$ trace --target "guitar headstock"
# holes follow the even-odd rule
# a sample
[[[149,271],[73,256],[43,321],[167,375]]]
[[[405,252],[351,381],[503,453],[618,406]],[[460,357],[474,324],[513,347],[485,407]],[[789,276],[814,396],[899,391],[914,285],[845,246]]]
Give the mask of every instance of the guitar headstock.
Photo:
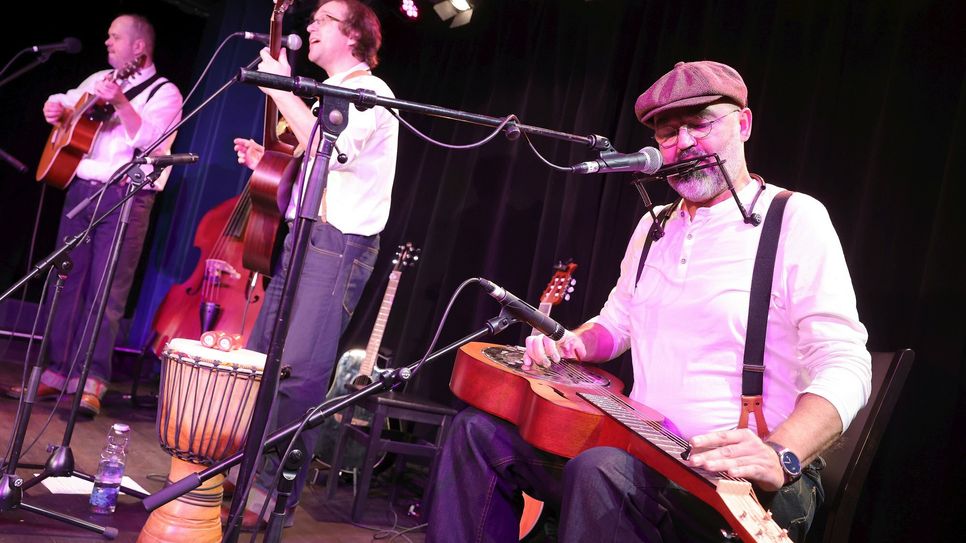
[[[292,5],[294,0],[274,0],[273,19],[276,17],[280,18],[288,9]]]
[[[146,60],[146,55],[141,54],[114,73],[113,78],[116,83],[120,83],[140,72]]]
[[[404,267],[414,266],[419,259],[421,251],[421,249],[417,248],[410,242],[406,242],[405,244],[399,245],[395,254],[393,261],[393,271],[400,271]]]
[[[540,304],[546,304],[555,305],[569,299],[571,294],[574,290],[574,286],[576,282],[572,275],[578,265],[569,260],[566,263],[560,262],[554,267],[554,274],[550,281],[541,295],[540,300]]]
[[[741,540],[759,543],[793,543],[787,531],[779,526],[774,520],[770,511],[764,510],[758,501],[748,481],[741,479],[721,479],[716,482],[716,489],[719,496],[728,510],[729,515],[725,517],[735,530],[739,528],[746,531],[745,537],[740,537]]]

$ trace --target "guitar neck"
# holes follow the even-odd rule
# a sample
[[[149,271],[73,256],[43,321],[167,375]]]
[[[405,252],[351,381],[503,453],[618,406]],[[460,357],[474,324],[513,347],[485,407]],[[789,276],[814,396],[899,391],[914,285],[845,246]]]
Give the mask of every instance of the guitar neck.
[[[293,154],[294,148],[280,141],[277,129],[279,122],[279,112],[276,104],[270,97],[266,96],[266,100],[263,133],[263,145],[267,150],[289,154]],[[282,25],[284,13],[292,2],[288,0],[277,0],[270,21],[268,49],[272,57],[278,59],[280,55],[282,46]]]
[[[638,438],[636,444],[643,445],[648,452],[635,454],[658,472],[715,507],[744,542],[753,543],[792,543],[785,532],[775,523],[770,514],[763,509],[748,481],[690,466],[683,461],[682,455],[690,450],[688,443],[682,438],[667,430],[660,421],[647,419],[616,395],[579,392],[579,396],[593,405]],[[656,456],[648,453],[657,452]],[[710,501],[721,503],[716,505]]]
[[[708,471],[686,465],[683,461],[682,456],[690,448],[685,440],[668,431],[661,422],[643,418],[634,408],[626,404],[618,397],[611,395],[580,392],[578,395],[599,409],[606,415],[614,419],[636,436],[662,453],[673,459],[695,475],[709,484],[714,485],[722,478],[721,474]]]
[[[552,308],[553,304],[549,302],[541,302],[538,309],[543,315],[549,316]],[[541,333],[540,331],[533,327],[530,335],[536,335]]]
[[[374,367],[387,323],[390,312],[401,276],[401,271],[394,271],[390,273],[389,279],[383,299],[368,343],[366,348],[365,357],[359,371],[359,375],[370,375]]]

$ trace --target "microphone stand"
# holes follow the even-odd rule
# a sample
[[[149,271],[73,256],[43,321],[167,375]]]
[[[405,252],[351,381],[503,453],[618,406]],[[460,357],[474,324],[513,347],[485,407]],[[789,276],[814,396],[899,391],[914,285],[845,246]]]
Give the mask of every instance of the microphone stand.
[[[2,80],[0,80],[0,88],[15,79],[34,68],[45,62],[49,59],[52,52],[48,51],[39,53],[37,58]],[[30,50],[30,47],[21,51],[16,55],[18,56],[23,53]],[[15,60],[16,56],[11,61]]]
[[[29,273],[0,295],[0,303],[35,277],[53,266],[60,270],[38,359],[31,371],[28,384],[23,393],[24,405],[14,429],[14,445],[4,473],[0,479],[0,513],[19,508],[98,533],[109,539],[117,537],[117,528],[98,525],[67,515],[45,510],[23,502],[23,492],[49,477],[75,476],[93,482],[94,476],[74,470],[74,459],[69,444],[100,326],[120,252],[120,244],[126,229],[131,204],[130,199],[147,184],[154,182],[164,169],[159,167],[147,177],[140,168],[139,162],[237,80],[237,75],[227,82],[197,107],[142,151],[130,162],[117,171],[101,190],[101,194],[111,184],[127,175],[132,181],[126,194],[106,212],[95,219],[87,229],[72,238],[32,268]],[[46,367],[47,343],[57,296],[62,288],[70,263],[69,252],[85,239],[94,228],[122,206],[120,227],[112,245],[103,295],[99,301],[98,315],[78,381],[78,392],[74,398],[62,445],[49,447],[51,454],[39,475],[25,482],[15,474],[41,374]],[[120,491],[140,499],[147,498],[148,494],[122,486]],[[75,215],[92,202],[92,197],[72,209],[68,214]],[[256,59],[248,65],[255,66],[260,59]]]
[[[245,68],[241,68],[239,74],[239,82],[288,91],[301,96],[315,97],[320,96],[331,96],[343,98],[353,103],[361,110],[376,106],[418,113],[473,124],[494,127],[506,124],[504,130],[508,139],[514,140],[518,138],[521,132],[587,145],[594,150],[600,151],[603,156],[615,150],[607,138],[599,135],[582,136],[519,123],[501,118],[471,113],[412,101],[383,97],[368,89],[351,89],[319,83],[312,79],[304,77],[286,77]]]
[[[163,170],[157,170],[147,177],[137,164],[132,163],[121,173],[132,180],[126,195],[107,211],[93,221],[89,227],[72,238],[33,269],[31,273],[8,290],[0,299],[19,289],[29,279],[52,266],[58,269],[57,281],[52,296],[44,336],[40,346],[38,358],[31,367],[28,383],[23,390],[22,409],[18,409],[18,418],[15,425],[13,445],[0,484],[0,512],[20,508],[43,516],[98,533],[109,539],[115,538],[118,532],[116,528],[98,525],[72,516],[36,507],[23,501],[23,492],[50,477],[75,476],[93,483],[94,476],[76,470],[70,443],[84,385],[87,377],[100,322],[106,307],[110,284],[120,256],[120,241],[125,233],[131,206],[131,198],[145,185],[154,181]],[[119,229],[110,253],[104,292],[99,303],[97,320],[78,381],[79,392],[75,394],[61,446],[49,446],[50,455],[40,474],[25,481],[15,474],[18,467],[37,467],[41,466],[18,465],[41,375],[46,368],[49,337],[60,293],[72,264],[68,253],[85,239],[94,228],[117,210],[122,207]],[[127,494],[143,499],[148,495],[122,485],[119,490]]]
[[[463,345],[501,332],[510,325],[521,322],[503,308],[499,315],[488,320],[482,328],[429,355],[424,359],[381,375],[380,379],[357,391],[323,403],[309,410],[304,418],[279,429],[262,441],[254,442],[258,452],[268,452],[291,440],[294,433],[301,429],[311,429],[323,423],[326,418],[347,408],[358,404],[368,397],[400,386],[414,376],[423,364],[435,361],[451,353]],[[232,455],[200,472],[193,473],[171,484],[141,501],[144,507],[151,511],[201,486],[204,482],[241,462],[248,454],[247,450]],[[280,496],[276,500],[275,508],[266,531],[264,542],[277,541],[285,514],[285,502]],[[293,448],[287,459],[285,469],[298,466],[307,456],[306,452]],[[291,483],[283,473],[279,487],[290,492]],[[255,440],[248,439],[246,446]],[[249,430],[249,437],[255,435]],[[226,532],[225,541],[230,533]],[[239,482],[244,480],[240,475]]]
[[[306,255],[310,244],[310,235],[317,218],[329,172],[329,162],[336,140],[348,124],[349,100],[329,95],[323,97],[318,113],[322,128],[322,144],[314,159],[311,172],[307,173],[306,189],[295,222],[293,234],[293,246],[279,302],[279,307],[273,327],[261,382],[244,447],[243,462],[239,469],[236,487],[229,509],[229,521],[225,533],[224,541],[236,541],[240,533],[242,515],[262,448],[264,438],[280,375],[282,351],[288,334],[289,321]],[[296,461],[295,466],[296,470],[302,465]],[[282,459],[285,464],[290,459]],[[282,507],[286,504],[279,500]],[[290,455],[293,461],[296,455]]]

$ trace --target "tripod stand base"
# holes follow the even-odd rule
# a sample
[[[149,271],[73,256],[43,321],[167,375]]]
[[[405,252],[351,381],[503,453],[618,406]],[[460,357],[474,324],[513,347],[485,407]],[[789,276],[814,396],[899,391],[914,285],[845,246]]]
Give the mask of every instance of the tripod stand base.
[[[224,475],[216,475],[207,481],[206,485],[198,488],[167,503],[152,512],[137,539],[137,543],[219,543],[222,538],[222,532],[220,516],[224,479]],[[204,470],[205,466],[189,463],[173,457],[168,481],[177,481],[187,476]]]

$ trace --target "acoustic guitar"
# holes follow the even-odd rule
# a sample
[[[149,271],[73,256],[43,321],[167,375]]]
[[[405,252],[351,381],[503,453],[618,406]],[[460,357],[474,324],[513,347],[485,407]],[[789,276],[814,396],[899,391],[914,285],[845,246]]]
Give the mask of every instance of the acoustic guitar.
[[[358,390],[372,383],[375,377],[386,370],[377,366],[376,361],[390,313],[402,274],[404,269],[415,265],[419,258],[420,250],[414,247],[411,241],[399,246],[393,261],[393,266],[371,335],[365,350],[353,349],[344,353],[337,362],[332,383],[326,395],[326,400]],[[330,467],[328,462],[334,454],[335,440],[342,417],[338,414],[324,421],[315,455],[322,466]],[[361,468],[365,453],[364,447],[350,439],[345,445],[342,468]],[[352,424],[359,426],[368,426],[372,418],[372,413],[357,407],[352,418]],[[376,464],[382,463],[382,458]],[[391,424],[387,418],[387,425]]]
[[[295,146],[280,139],[278,128],[280,118],[276,104],[270,97],[266,96],[262,144],[266,150],[249,179],[248,188],[250,207],[244,234],[243,263],[245,268],[266,275],[271,275],[272,254],[275,247],[275,240],[282,216],[289,203],[292,187],[298,171],[298,161],[294,158]],[[274,0],[274,6],[270,20],[269,49],[271,56],[278,59],[282,44],[282,21],[285,12],[294,0]]]
[[[103,103],[94,93],[84,93],[71,110],[67,110],[64,118],[53,127],[42,153],[35,178],[59,189],[65,189],[74,177],[78,164],[90,150],[103,124],[113,113],[113,109]],[[146,59],[145,55],[140,55],[125,66],[109,75],[109,79],[119,85],[139,72]]]
[[[456,396],[473,406],[517,425],[521,436],[532,445],[548,452],[570,458],[591,447],[608,446],[625,450],[711,506],[722,515],[737,538],[746,543],[790,543],[790,539],[759,503],[749,482],[720,473],[693,468],[682,459],[690,451],[687,441],[676,435],[661,414],[622,395],[623,384],[614,376],[595,367],[565,360],[548,368],[521,369],[524,348],[472,342],[462,347],[456,358],[450,388]]]

